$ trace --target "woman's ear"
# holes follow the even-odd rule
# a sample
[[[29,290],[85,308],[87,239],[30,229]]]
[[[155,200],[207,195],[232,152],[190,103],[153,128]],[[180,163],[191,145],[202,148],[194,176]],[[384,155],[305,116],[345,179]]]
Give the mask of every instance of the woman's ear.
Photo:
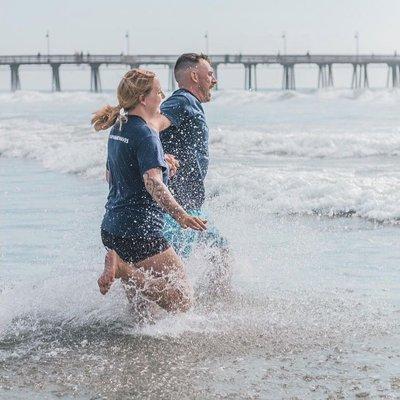
[[[140,95],[139,98],[140,105],[141,104],[144,106],[146,106],[146,99],[144,95]]]

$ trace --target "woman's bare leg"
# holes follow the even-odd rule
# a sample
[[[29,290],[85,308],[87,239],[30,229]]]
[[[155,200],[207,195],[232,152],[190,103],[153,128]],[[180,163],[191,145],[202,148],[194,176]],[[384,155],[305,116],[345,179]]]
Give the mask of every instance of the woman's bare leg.
[[[98,281],[101,293],[105,295],[116,278],[121,278],[125,283],[133,286],[135,290],[140,291],[143,296],[155,302],[161,307],[168,311],[187,311],[192,304],[192,288],[187,278],[184,266],[182,262],[173,249],[171,247],[163,252],[148,258],[132,265],[121,260],[115,251],[111,250],[107,252],[104,271]]]
[[[104,268],[103,272],[98,279],[98,283],[101,294],[105,295],[107,293],[115,279],[116,272],[118,267],[118,264],[122,261],[114,250],[108,250],[105,257]]]
[[[165,251],[134,264],[130,269],[124,272],[129,276],[121,277],[126,281],[131,281],[141,293],[145,297],[155,302],[161,307],[168,311],[186,311],[191,307],[193,295],[191,286],[187,277],[184,265],[171,246]]]

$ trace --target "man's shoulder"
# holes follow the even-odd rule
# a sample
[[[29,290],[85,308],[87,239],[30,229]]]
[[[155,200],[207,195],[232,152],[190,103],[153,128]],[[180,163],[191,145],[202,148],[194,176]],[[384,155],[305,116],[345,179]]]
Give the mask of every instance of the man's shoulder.
[[[178,90],[173,93],[168,99],[163,102],[160,108],[162,114],[164,114],[172,123],[176,128],[186,121],[192,118],[196,113],[196,107],[191,103],[190,98],[186,95],[186,91]]]
[[[193,105],[190,96],[187,96],[191,94],[185,91],[179,89],[173,93],[161,104],[161,109],[172,105],[177,106],[184,107],[182,108],[187,107]]]

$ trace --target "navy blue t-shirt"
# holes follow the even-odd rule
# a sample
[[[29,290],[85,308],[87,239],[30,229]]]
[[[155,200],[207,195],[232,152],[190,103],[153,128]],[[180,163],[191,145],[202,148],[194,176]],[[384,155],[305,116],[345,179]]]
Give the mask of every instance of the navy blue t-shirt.
[[[204,180],[207,174],[209,161],[208,144],[209,132],[203,108],[200,102],[195,96],[185,89],[178,89],[166,100],[161,104],[161,111],[171,122],[171,126],[160,133],[161,142],[165,153],[172,154],[180,161],[180,167],[175,177],[170,180],[169,187],[176,200],[187,210],[200,209],[204,203],[205,197]]]
[[[143,179],[143,174],[150,169],[160,167],[163,172],[163,180],[166,185],[168,181],[168,168],[164,158],[164,154],[158,133],[149,127],[143,119],[137,116],[128,116],[128,121],[122,125],[121,130],[118,122],[114,126],[109,133],[108,146],[107,167],[110,172],[109,193],[102,225],[102,229],[114,235],[121,237],[160,237],[163,224],[163,212],[147,191]]]

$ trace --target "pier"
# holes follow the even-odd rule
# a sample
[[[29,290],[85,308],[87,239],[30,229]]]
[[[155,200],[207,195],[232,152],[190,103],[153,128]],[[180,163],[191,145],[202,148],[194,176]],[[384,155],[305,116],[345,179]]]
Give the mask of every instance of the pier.
[[[250,55],[238,54],[210,55],[216,75],[218,74],[218,66],[225,64],[240,64],[244,66],[244,88],[248,90],[257,90],[257,65],[280,65],[282,69],[282,90],[295,90],[295,65],[309,64],[318,66],[318,76],[316,80],[318,88],[334,87],[333,66],[337,64],[346,64],[354,66],[351,83],[351,88],[369,88],[368,66],[372,64],[382,64],[387,65],[388,72],[386,86],[391,87],[400,87],[400,58],[397,54],[389,55],[313,55],[308,54],[302,55]],[[169,90],[175,90],[175,81],[173,71],[174,65],[179,55],[95,55],[78,53],[71,55],[8,55],[0,56],[0,65],[6,65],[10,66],[11,82],[10,87],[12,91],[21,90],[21,81],[19,75],[19,67],[25,65],[50,65],[52,74],[52,85],[53,91],[61,91],[60,65],[89,65],[91,72],[91,92],[101,92],[101,82],[100,67],[112,65],[124,65],[133,68],[150,65],[163,65],[169,67]]]

